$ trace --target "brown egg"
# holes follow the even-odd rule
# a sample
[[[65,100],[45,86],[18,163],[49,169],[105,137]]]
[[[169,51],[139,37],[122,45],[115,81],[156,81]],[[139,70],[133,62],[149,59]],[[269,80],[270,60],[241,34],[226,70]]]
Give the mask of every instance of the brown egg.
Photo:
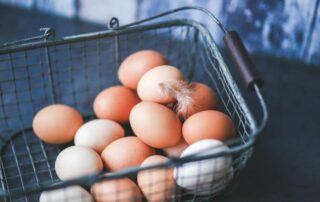
[[[127,168],[133,166],[139,166],[145,159],[151,155],[155,154],[155,150],[143,143],[139,138],[135,137],[125,137],[117,140],[108,145],[103,151],[101,155],[102,158],[106,167],[112,171],[116,171]]]
[[[207,139],[216,139],[222,141],[229,139],[234,137],[236,132],[234,124],[232,120],[225,114],[221,112],[213,110],[208,110],[199,112],[191,116],[184,122],[183,127],[183,136],[188,144],[192,144],[200,140]]]
[[[155,169],[150,169],[139,172],[137,178],[138,184],[143,193],[149,202],[164,201],[171,201],[170,197],[171,197],[174,189],[175,183],[173,176],[173,168],[157,168]],[[157,164],[164,162],[168,160],[166,157],[159,155],[154,155],[147,158],[141,165],[142,166],[152,165]]]
[[[181,138],[181,139],[178,144],[174,145],[175,146],[165,148],[163,149],[165,153],[169,156],[176,157],[180,157],[180,156],[182,153],[189,145],[184,139],[185,138]]]
[[[69,106],[61,104],[54,104],[46,107],[42,109],[38,112],[34,118],[32,123],[34,132],[40,139],[47,143],[52,144],[62,144],[72,141],[77,131],[80,127],[82,125],[83,121],[81,114],[75,109]]]
[[[191,84],[194,89],[194,90],[191,96],[193,100],[192,104],[188,106],[186,115],[185,117],[187,118],[193,114],[194,114],[201,111],[208,110],[213,110],[218,108],[219,101],[217,96],[215,92],[208,86],[204,84],[194,82],[196,83],[191,83]]]
[[[132,89],[136,89],[139,81],[141,77],[142,77],[144,73],[153,68],[158,66],[167,64],[167,61],[164,56],[160,53],[156,51],[150,50],[143,50],[134,53],[128,56],[121,64],[118,71],[118,75],[119,79],[123,85],[127,87]]]
[[[137,92],[141,100],[146,101],[150,101],[165,104],[176,101],[176,99],[173,95],[167,94],[163,91],[162,86],[165,85],[170,85],[173,83],[182,81],[184,78],[182,73],[178,68],[171,66],[167,65],[163,65],[154,68],[145,73],[141,78],[138,84],[137,88]]]
[[[125,201],[129,202],[130,201],[134,201],[138,202],[142,201],[142,198],[141,193],[137,185],[128,178],[120,178],[122,179],[117,179],[107,180],[93,184],[91,188],[91,192],[97,202],[113,202],[117,201],[121,202]]]
[[[98,94],[94,101],[94,106],[93,104],[94,111],[97,117],[103,119],[108,119],[122,123],[128,122],[129,118],[129,113],[133,106],[137,104],[140,100],[135,92],[128,88],[123,86],[115,86],[107,88]]]
[[[151,102],[146,102],[142,101],[133,108],[130,114],[130,122],[132,129],[137,136],[145,143],[155,148],[163,148],[172,146],[178,143],[181,137],[181,123],[179,119],[173,111],[166,107],[160,104]]]

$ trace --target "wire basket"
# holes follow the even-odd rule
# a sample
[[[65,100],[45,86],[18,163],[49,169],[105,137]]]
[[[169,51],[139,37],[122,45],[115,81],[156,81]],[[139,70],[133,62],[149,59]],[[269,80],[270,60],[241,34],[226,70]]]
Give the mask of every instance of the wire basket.
[[[90,190],[91,185],[97,182],[120,182],[121,179],[129,178],[136,183],[137,174],[142,173],[150,176],[158,174],[151,183],[147,184],[150,196],[139,194],[132,188],[127,188],[120,183],[116,184],[109,192],[103,192],[107,197],[104,201],[163,201],[206,201],[224,192],[245,166],[252,153],[253,144],[256,136],[264,128],[267,118],[267,110],[259,89],[261,82],[253,70],[246,52],[240,41],[224,28],[220,22],[208,11],[202,8],[190,7],[183,7],[140,21],[120,27],[116,18],[112,18],[109,30],[98,32],[54,39],[54,30],[49,28],[43,29],[45,34],[3,45],[0,49],[0,138],[1,145],[0,201],[38,201],[42,191],[49,193],[45,201],[89,201],[93,200],[82,189]],[[226,142],[230,150],[220,150],[216,148],[209,148],[199,153],[181,158],[171,158],[167,161],[155,165],[129,168],[118,172],[86,177],[62,182],[57,177],[54,167],[55,160],[59,152],[68,145],[50,145],[43,142],[34,135],[31,125],[34,116],[41,108],[54,103],[62,103],[75,107],[88,120],[95,119],[92,108],[93,100],[99,92],[109,86],[119,84],[117,72],[120,62],[130,54],[143,49],[151,49],[163,53],[173,65],[180,68],[189,81],[203,82],[215,89],[221,101],[221,109],[230,116],[237,127],[237,138]],[[259,124],[239,90],[222,57],[212,35],[212,29],[188,18],[187,12],[198,12],[207,17],[220,28],[225,36],[225,42],[243,77],[247,87],[254,91],[261,109],[259,114],[262,118]],[[173,173],[173,169],[180,180],[190,180],[197,183],[191,190],[177,185],[167,174]],[[225,161],[230,160],[230,170],[221,174],[219,168],[212,167],[219,161]],[[188,165],[194,165],[193,173],[185,175],[178,169]],[[203,166],[209,166],[209,170],[203,170]]]

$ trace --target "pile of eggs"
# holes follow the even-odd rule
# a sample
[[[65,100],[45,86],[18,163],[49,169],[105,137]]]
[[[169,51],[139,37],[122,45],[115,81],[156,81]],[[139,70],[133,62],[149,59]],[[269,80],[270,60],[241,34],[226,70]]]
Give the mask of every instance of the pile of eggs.
[[[60,152],[55,161],[55,170],[58,177],[63,181],[85,176],[98,174],[102,172],[116,172],[133,166],[148,166],[168,161],[168,157],[186,157],[192,155],[209,155],[230,150],[223,142],[234,137],[236,133],[234,122],[225,114],[217,110],[219,102],[215,91],[203,83],[191,82],[186,81],[181,71],[176,67],[169,65],[165,57],[158,52],[150,50],[142,50],[127,57],[119,67],[118,76],[122,85],[108,87],[97,95],[94,101],[93,110],[97,118],[84,123],[82,116],[77,110],[69,106],[61,104],[50,105],[40,110],[33,119],[33,130],[40,139],[49,144],[64,144],[74,140],[74,145],[66,148]],[[134,179],[126,178],[107,180],[93,184],[90,190],[91,194],[85,189],[79,186],[73,186],[52,191],[44,191],[40,197],[40,201],[51,201],[66,200],[72,198],[77,202],[77,197],[87,201],[121,201],[125,200],[142,201],[142,194],[149,201],[159,201],[171,197],[177,185],[187,190],[199,194],[211,194],[224,188],[233,175],[232,159],[229,155],[186,163],[176,168],[157,168],[140,171]],[[131,134],[125,134],[124,125],[129,122],[132,130]]]

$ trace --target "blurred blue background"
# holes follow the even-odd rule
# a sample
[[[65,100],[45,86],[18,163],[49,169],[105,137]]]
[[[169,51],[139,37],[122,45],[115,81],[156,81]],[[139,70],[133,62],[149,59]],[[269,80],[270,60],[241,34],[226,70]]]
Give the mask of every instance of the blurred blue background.
[[[140,19],[174,8],[193,5],[204,7],[211,11],[230,29],[234,29],[238,31],[243,39],[246,46],[251,53],[259,53],[270,54],[278,57],[293,58],[308,64],[320,64],[320,23],[319,0],[212,0],[193,0],[177,1],[163,0],[159,1],[141,0],[128,0],[124,1],[104,0],[0,0],[0,3],[30,10],[35,10],[61,16],[68,18],[74,18],[101,24],[106,24],[109,19],[114,16],[120,19],[121,24],[125,24]],[[191,18],[207,23],[208,18],[204,18],[196,13]]]

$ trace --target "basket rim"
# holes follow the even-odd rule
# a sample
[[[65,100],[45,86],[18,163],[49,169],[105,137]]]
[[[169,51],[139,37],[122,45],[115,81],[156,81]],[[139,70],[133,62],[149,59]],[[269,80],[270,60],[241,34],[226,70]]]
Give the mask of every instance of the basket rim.
[[[186,26],[193,27],[197,29],[204,27],[201,23],[194,20],[188,19],[174,19],[172,20],[167,20],[159,22],[152,23],[145,25],[144,24],[140,25],[136,25],[132,27],[127,27],[123,29],[108,29],[100,31],[86,33],[67,36],[57,39],[44,40],[32,42],[26,42],[21,44],[9,46],[1,47],[0,45],[0,54],[5,54],[33,49],[40,48],[49,48],[53,46],[66,44],[67,43],[73,43],[78,42],[83,40],[100,39],[106,37],[110,37],[119,36],[127,34],[134,33],[162,28],[180,26]]]

